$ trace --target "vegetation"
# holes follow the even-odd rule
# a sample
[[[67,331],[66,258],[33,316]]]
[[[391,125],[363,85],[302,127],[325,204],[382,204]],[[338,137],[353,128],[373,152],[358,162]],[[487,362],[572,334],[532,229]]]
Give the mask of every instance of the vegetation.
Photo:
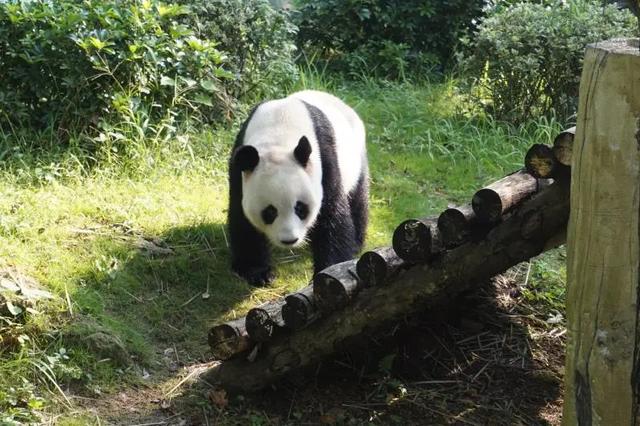
[[[209,356],[204,337],[211,323],[240,315],[253,305],[307,284],[312,264],[307,250],[276,251],[278,280],[269,288],[252,288],[229,273],[224,221],[227,198],[227,159],[239,125],[253,102],[302,88],[327,89],[351,103],[366,123],[371,171],[371,219],[366,248],[388,244],[394,227],[405,218],[437,213],[448,204],[466,203],[475,189],[521,166],[525,148],[534,143],[548,143],[564,124],[548,112],[555,108],[561,118],[570,115],[583,45],[595,37],[628,34],[629,15],[580,0],[558,9],[501,0],[483,8],[483,2],[440,1],[400,2],[369,0],[298,2],[292,20],[286,11],[272,9],[266,0],[178,0],[174,5],[156,1],[0,1],[0,333],[0,423],[102,424],[135,417],[147,421],[152,412],[173,409],[214,416],[220,424],[276,422],[260,410],[286,413],[286,422],[316,422],[325,400],[308,410],[295,408],[296,391],[281,408],[271,399],[228,398],[223,394],[185,388],[187,379]],[[365,389],[356,390],[374,409],[331,414],[328,420],[361,422],[370,419],[403,425],[484,394],[482,375],[493,370],[465,357],[469,371],[459,368],[461,360],[452,356],[450,370],[441,372],[445,357],[461,347],[453,335],[434,352],[433,376],[477,385],[460,389],[460,398],[445,399],[446,389],[436,392],[403,383],[393,367],[404,355],[400,348],[378,360]],[[480,297],[502,310],[495,337],[507,351],[511,337],[519,336],[517,353],[530,352],[526,362],[549,365],[537,339],[561,336],[564,289],[563,249],[533,261],[509,278],[520,283],[506,305],[504,294]],[[474,52],[468,63],[478,83],[469,91],[469,75],[449,69],[453,55]],[[496,396],[487,418],[514,408]],[[514,328],[512,311],[532,321]],[[522,38],[507,27],[516,21],[528,36]],[[469,36],[484,13],[490,13],[475,36]],[[363,380],[364,366],[353,365],[357,380]],[[414,410],[394,411],[402,399]],[[474,102],[477,96],[489,102],[484,110]],[[296,41],[302,54],[295,65]],[[533,337],[530,326],[542,331]]]
[[[549,4],[529,3],[517,3],[509,7],[497,7],[480,25],[477,34],[470,42],[474,47],[474,52],[467,62],[468,70],[476,79],[477,85],[476,90],[488,113],[497,119],[519,124],[539,115],[549,116],[554,113],[564,122],[576,112],[580,76],[584,50],[587,44],[616,37],[633,35],[637,30],[637,23],[632,14],[613,5],[604,6],[599,2],[587,0],[543,2]]]
[[[475,22],[482,15],[483,0],[464,1],[418,0],[405,1],[355,0],[344,1],[340,0],[311,1],[301,0],[294,19],[299,26],[298,41],[308,57],[329,60],[333,67],[356,75],[375,75],[379,77],[400,78],[423,76],[432,68],[450,63],[454,51],[463,35],[467,35],[473,30]]]
[[[9,134],[26,127],[53,130],[56,138],[63,141],[87,130],[90,140],[83,138],[80,143],[123,145],[125,133],[142,130],[136,140],[149,138],[165,139],[174,135],[176,128],[188,121],[203,123],[220,123],[236,110],[238,101],[249,92],[254,93],[250,100],[274,93],[275,88],[294,79],[292,32],[294,27],[286,21],[283,14],[272,9],[267,0],[199,2],[195,0],[176,4],[166,4],[157,0],[133,1],[62,1],[52,2],[9,1],[0,5],[0,67],[5,71],[0,86],[0,129]]]

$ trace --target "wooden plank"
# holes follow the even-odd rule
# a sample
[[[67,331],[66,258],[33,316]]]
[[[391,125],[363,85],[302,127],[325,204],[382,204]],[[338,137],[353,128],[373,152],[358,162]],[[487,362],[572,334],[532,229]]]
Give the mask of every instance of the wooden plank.
[[[640,57],[637,40],[632,44],[621,39],[590,45],[586,52],[581,82],[577,125],[572,156],[571,213],[568,231],[568,268],[567,315],[569,336],[565,373],[565,402],[563,416],[563,425],[638,425],[638,403],[640,383],[639,354],[638,305],[640,250],[639,226],[640,194],[639,122],[640,114]]]

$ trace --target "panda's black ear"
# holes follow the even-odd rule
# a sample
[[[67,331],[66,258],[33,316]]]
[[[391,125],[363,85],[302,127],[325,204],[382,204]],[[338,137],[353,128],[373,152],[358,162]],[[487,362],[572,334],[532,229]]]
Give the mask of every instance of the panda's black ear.
[[[309,141],[306,136],[302,136],[299,141],[297,146],[294,151],[294,156],[299,163],[304,167],[307,165],[312,149]]]
[[[248,145],[244,145],[236,149],[233,159],[235,165],[240,168],[241,171],[253,171],[259,162],[259,156],[258,152],[254,146]]]

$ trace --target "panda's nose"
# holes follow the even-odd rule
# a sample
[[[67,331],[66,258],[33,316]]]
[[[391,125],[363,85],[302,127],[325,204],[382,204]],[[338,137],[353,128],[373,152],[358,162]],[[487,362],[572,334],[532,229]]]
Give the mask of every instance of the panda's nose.
[[[294,239],[286,240],[281,240],[282,243],[286,245],[291,245],[295,244],[298,240],[298,238],[292,238]]]

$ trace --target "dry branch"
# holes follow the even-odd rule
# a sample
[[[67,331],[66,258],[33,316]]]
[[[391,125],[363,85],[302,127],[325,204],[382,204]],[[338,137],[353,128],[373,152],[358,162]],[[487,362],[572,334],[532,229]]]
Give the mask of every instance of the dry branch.
[[[480,241],[465,244],[449,251],[445,251],[428,265],[414,265],[398,276],[392,285],[363,288],[355,299],[341,310],[333,312],[328,316],[295,333],[277,336],[261,348],[254,362],[239,358],[221,363],[204,375],[205,380],[217,383],[230,390],[252,391],[263,388],[289,371],[314,364],[331,353],[346,340],[391,320],[396,319],[443,299],[452,297],[476,283],[493,276],[520,262],[528,259],[547,249],[550,241],[559,242],[553,238],[564,232],[569,213],[568,185],[555,182],[519,205]],[[540,220],[531,220],[539,212]]]

